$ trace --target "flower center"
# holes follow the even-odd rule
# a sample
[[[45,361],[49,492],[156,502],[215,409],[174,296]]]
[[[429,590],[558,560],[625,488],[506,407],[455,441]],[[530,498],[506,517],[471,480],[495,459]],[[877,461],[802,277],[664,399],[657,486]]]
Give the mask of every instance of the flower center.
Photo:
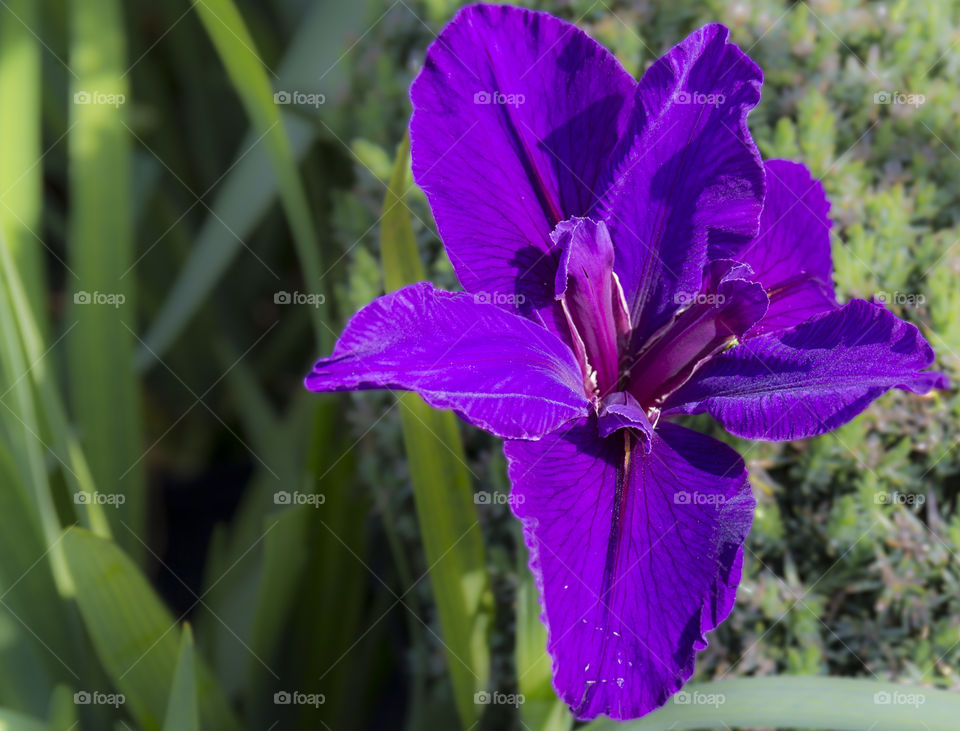
[[[685,382],[704,361],[736,341],[735,333],[726,320],[720,308],[709,304],[697,304],[679,314],[659,333],[654,335],[629,368],[627,383],[627,388],[644,408],[648,410],[661,404],[669,394]]]
[[[766,312],[768,299],[761,285],[748,279],[750,272],[729,262],[715,262],[709,267],[702,292],[689,297],[685,307],[677,312],[671,320],[648,340],[640,350],[621,370],[621,382],[652,418],[669,395],[687,381],[709,359],[737,342]]]

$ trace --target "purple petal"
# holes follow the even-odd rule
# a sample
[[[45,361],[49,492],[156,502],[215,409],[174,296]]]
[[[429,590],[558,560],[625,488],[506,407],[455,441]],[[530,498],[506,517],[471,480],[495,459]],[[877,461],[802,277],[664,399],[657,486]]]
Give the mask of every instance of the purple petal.
[[[656,429],[650,454],[628,446],[636,441],[626,430],[606,439],[598,439],[596,421],[590,418],[535,442],[509,441],[505,448],[513,490],[511,503],[522,524],[540,594],[557,691],[580,719],[606,714],[615,719],[635,718],[658,708],[692,676],[696,651],[707,647],[705,633],[717,626],[731,611],[740,577],[743,541],[751,523],[754,505],[742,459],[731,449],[713,439],[669,423]]]
[[[535,439],[586,413],[589,403],[583,390],[582,374],[570,350],[551,333],[525,319],[491,304],[477,303],[472,295],[439,291],[428,283],[419,283],[387,295],[366,306],[349,321],[331,356],[318,361],[304,384],[313,391],[340,391],[384,388],[417,391],[431,406],[455,410],[465,420],[500,437]]]
[[[552,295],[556,261],[551,255],[550,233],[561,220],[589,212],[613,164],[611,158],[626,129],[636,82],[608,52],[579,29],[547,14],[508,6],[474,5],[461,10],[429,48],[423,69],[410,90],[414,111],[410,126],[414,178],[427,195],[448,254],[464,290],[516,296],[507,305],[552,327],[565,321]]]
[[[552,236],[560,254],[555,283],[556,298],[562,305],[577,352],[585,373],[596,371],[595,387],[599,394],[607,394],[615,388],[619,374],[618,338],[629,333],[630,325],[623,294],[614,271],[614,250],[605,224],[585,218],[573,218],[558,225]]]
[[[768,299],[761,285],[754,281],[748,267],[728,260],[717,260],[707,266],[705,291],[691,302],[665,326],[649,340],[630,368],[629,389],[643,406],[661,408],[667,396],[687,380],[701,364],[742,336],[762,318],[768,307]]]
[[[832,265],[829,234],[831,222],[828,216],[829,204],[822,186],[803,165],[782,160],[772,160],[765,163],[767,189],[758,237],[734,258],[753,267],[756,280],[762,283],[770,299],[770,307],[765,317],[751,333],[758,334],[787,329],[803,322],[814,315],[837,308],[832,281]]]
[[[759,100],[762,75],[758,67],[734,45],[727,42],[728,30],[720,25],[709,25],[696,31],[649,68],[638,85],[636,99],[638,129],[631,152],[621,163],[619,176],[601,206],[616,248],[616,269],[626,294],[638,344],[663,325],[677,307],[676,294],[697,295],[706,258],[720,258],[750,241],[757,233],[764,191],[764,176],[760,157],[747,128],[746,116]]]
[[[667,401],[664,413],[710,413],[731,433],[741,437],[777,441],[803,438],[825,433],[853,419],[875,399],[894,387],[922,394],[934,388],[947,388],[947,380],[938,372],[920,372],[934,361],[934,353],[915,326],[899,319],[881,307],[857,299],[838,309],[815,317],[791,331],[751,339],[713,358]]]
[[[604,398],[598,416],[598,431],[600,436],[604,438],[621,429],[635,429],[642,438],[645,451],[649,453],[653,436],[653,428],[644,410],[637,400],[629,392],[615,392]]]

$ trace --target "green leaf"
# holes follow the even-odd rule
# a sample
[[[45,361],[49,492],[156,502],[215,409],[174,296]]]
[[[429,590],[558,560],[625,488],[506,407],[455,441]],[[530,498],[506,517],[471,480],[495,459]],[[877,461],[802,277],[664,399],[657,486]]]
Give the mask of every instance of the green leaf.
[[[272,663],[284,632],[285,620],[290,614],[290,606],[301,584],[303,569],[307,559],[304,551],[310,507],[301,505],[286,509],[265,518],[263,546],[262,567],[251,634],[251,678],[262,677],[262,673],[273,672],[260,663]]]
[[[111,680],[126,697],[126,706],[138,724],[148,731],[161,730],[179,657],[178,625],[131,559],[113,543],[80,528],[69,528],[63,537],[68,566],[75,586],[77,604],[98,657]],[[206,666],[197,661],[197,684],[200,717],[205,728],[228,731],[238,727],[227,702]]]
[[[458,711],[465,727],[471,727],[481,715],[482,706],[475,704],[473,694],[488,687],[490,659],[487,643],[490,594],[484,547],[473,498],[472,484],[456,419],[452,413],[433,410],[413,393],[398,395],[404,439],[422,540],[441,627]],[[381,237],[384,279],[387,290],[395,290],[424,277],[405,199],[410,141],[405,139],[400,145],[383,210]]]
[[[72,78],[68,147],[70,199],[68,254],[70,299],[66,318],[72,330],[66,340],[70,361],[71,401],[76,422],[95,483],[103,490],[124,495],[125,501],[107,514],[122,545],[136,558],[144,549],[137,537],[144,535],[146,503],[139,385],[132,364],[136,326],[135,272],[129,271],[133,258],[130,131],[125,121],[130,91],[125,72],[127,68],[125,30],[119,0],[72,0],[71,66],[76,75]],[[119,530],[124,522],[130,529]]]
[[[162,356],[215,287],[243,246],[241,242],[248,238],[277,195],[277,176],[266,148],[257,141],[262,132],[254,131],[247,135],[239,146],[238,157],[226,178],[218,186],[212,205],[213,210],[196,237],[196,243],[144,338],[146,345],[138,352],[137,363],[140,368],[150,368],[156,361],[153,353]],[[368,0],[353,0],[347,3],[314,3],[302,20],[279,69],[278,86],[282,89],[310,88],[316,81],[318,70],[322,70],[323,90],[331,100],[342,94],[349,83],[348,66],[342,57],[343,39],[361,35],[365,31],[364,20],[369,4]],[[304,157],[317,136],[317,126],[298,115],[285,114],[284,124],[293,157],[296,161]]]
[[[518,579],[516,620],[517,624],[515,649],[518,690],[528,698],[548,699],[555,696],[551,683],[552,677],[550,657],[546,650],[547,639],[546,630],[540,619],[541,610],[538,599],[534,578],[528,567],[529,556],[523,544],[522,531],[518,526],[517,532],[519,541]]]
[[[533,731],[570,731],[574,723],[574,719],[566,704],[554,695],[554,699],[531,699],[524,696],[524,702],[519,708],[523,725]]]
[[[0,97],[11,102],[0,106],[0,195],[0,230],[26,285],[32,310],[43,328],[46,322],[46,289],[43,276],[44,246],[36,232],[40,231],[43,166],[36,163],[42,158],[41,143],[41,44],[33,29],[39,25],[40,4],[34,0],[7,0],[0,9]]]
[[[377,662],[368,662],[378,646],[384,627],[373,623],[394,599],[386,591],[372,603],[367,599],[369,575],[355,558],[370,556],[369,516],[377,499],[366,490],[357,490],[357,455],[350,449],[355,439],[337,418],[343,406],[343,398],[313,399],[316,406],[305,474],[306,483],[315,493],[324,495],[325,501],[321,509],[314,510],[306,551],[308,560],[294,613],[294,627],[289,634],[303,640],[299,676],[304,689],[322,691],[327,699],[319,713],[303,711],[300,715],[302,724],[315,724],[317,717],[332,728],[363,727],[370,716],[382,684],[372,676]],[[357,684],[354,679],[361,676],[370,678],[371,683]],[[361,645],[355,646],[356,640],[370,630]],[[409,622],[423,629],[421,625],[410,615]],[[416,687],[417,667],[410,685]]]
[[[28,375],[31,371],[14,308],[9,285],[11,278],[17,276],[15,260],[0,234],[0,271],[2,278],[0,289],[0,370],[3,376],[2,382],[9,385],[5,390],[0,417],[7,427],[4,431],[19,479],[8,484],[7,489],[21,489],[29,513],[37,525],[41,526],[47,545],[51,545],[59,534],[60,527],[57,519],[44,458],[41,430],[34,393]]]
[[[3,351],[3,356],[21,364],[29,360],[30,366],[23,365],[10,390],[16,389],[29,416],[16,418],[25,431],[26,451],[31,454],[42,442],[34,414],[34,395],[29,386],[30,380],[34,384],[48,429],[52,432],[55,449],[64,477],[75,493],[95,491],[93,479],[84,454],[67,422],[65,411],[56,380],[46,361],[48,350],[28,304],[26,291],[10,253],[0,245],[0,278],[10,299],[10,311],[6,301],[0,300],[0,326],[6,338],[6,319],[17,324],[11,329],[19,332],[19,342],[10,339],[8,348]],[[45,472],[38,472],[39,467],[32,470],[35,480],[27,479],[34,484],[40,517],[49,546],[59,537],[60,529],[48,487],[43,491],[39,488],[47,483]],[[78,503],[78,511],[85,525],[101,535],[110,536],[110,528],[102,505],[89,500]]]
[[[56,660],[30,633],[22,622],[29,621],[29,615],[18,620],[6,606],[0,603],[0,703],[18,711],[38,715],[44,712],[53,682],[47,668],[49,660]]]
[[[916,728],[932,731],[951,731],[957,728],[957,719],[960,715],[960,695],[954,692],[861,679],[830,677],[781,676],[736,679],[704,684],[691,684],[670,699],[664,707],[642,719],[626,723],[617,723],[606,719],[593,722],[584,731],[655,731],[711,728],[764,727],[845,730],[897,731]]]
[[[23,683],[35,676],[34,665],[41,664],[48,676],[66,681],[73,679],[60,658],[71,658],[72,650],[66,630],[64,608],[48,562],[37,560],[45,555],[45,544],[39,527],[33,519],[21,491],[16,488],[16,478],[13,463],[4,445],[0,443],[0,571],[0,598],[4,610],[10,612],[10,630],[16,637],[3,642],[0,652],[0,698],[7,700],[4,693],[14,690],[13,683]],[[21,701],[36,700],[36,694],[49,694],[49,681],[30,688],[21,688],[17,694]],[[8,662],[18,651],[26,653],[19,645],[33,645],[30,660],[22,659],[16,663]],[[29,631],[18,622],[29,621]],[[39,710],[34,702],[32,709]]]
[[[570,731],[574,720],[567,707],[557,696],[553,688],[551,659],[546,649],[547,643],[546,629],[540,618],[541,610],[534,578],[528,567],[529,556],[523,542],[522,529],[518,524],[516,529],[518,550],[518,583],[516,605],[516,639],[515,656],[518,692],[524,696],[524,702],[519,708],[522,724],[533,731]]]
[[[262,136],[278,179],[280,198],[290,224],[308,292],[321,286],[322,273],[317,235],[304,189],[300,180],[295,157],[263,62],[255,51],[255,44],[233,0],[200,0],[195,7],[230,77],[255,130]],[[331,336],[325,322],[326,304],[311,308],[317,341],[325,351]]]
[[[195,666],[193,634],[189,624],[185,624],[182,633],[179,655],[168,702],[163,731],[199,731],[199,723]]]
[[[46,724],[29,716],[13,711],[0,708],[0,730],[5,731],[49,731]]]
[[[50,700],[49,717],[49,731],[75,731],[80,728],[77,716],[77,705],[75,701],[73,691],[69,686],[60,685],[55,688]]]
[[[410,218],[410,212],[406,205],[406,197],[409,177],[408,173],[410,146],[409,137],[405,136],[399,146],[383,208],[381,223],[381,251],[384,283],[387,291],[395,290],[412,283],[424,281],[426,277],[424,269],[420,259]]]
[[[29,513],[42,538],[59,594],[66,596],[72,592],[60,541],[61,527],[44,458],[44,450],[47,446],[41,428],[33,385],[37,386],[44,404],[49,425],[55,429],[64,425],[56,420],[59,400],[44,360],[45,351],[41,352],[41,341],[12,255],[0,236],[0,367],[10,385],[6,393],[11,395],[12,405],[0,398],[5,408],[0,414],[0,423],[5,423],[7,438],[20,477],[5,484],[6,489],[19,489],[23,498],[24,513]],[[85,465],[76,451],[69,459],[74,462],[77,471],[82,473]],[[94,520],[102,506],[96,505],[84,514]],[[77,476],[69,467],[65,471],[72,476]],[[66,436],[58,442],[65,447]]]

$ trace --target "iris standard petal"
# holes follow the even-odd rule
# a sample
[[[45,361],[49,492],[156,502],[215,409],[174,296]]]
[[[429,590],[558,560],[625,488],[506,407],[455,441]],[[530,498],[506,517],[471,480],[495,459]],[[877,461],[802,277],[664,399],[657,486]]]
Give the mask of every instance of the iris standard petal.
[[[467,421],[500,437],[534,439],[586,413],[589,403],[584,392],[580,370],[569,348],[545,329],[489,303],[478,303],[473,295],[436,290],[430,283],[418,283],[382,297],[363,308],[349,321],[331,356],[318,361],[304,384],[313,391],[341,391],[384,388],[415,391],[434,407],[454,410]]]
[[[743,462],[733,450],[709,437],[672,424],[662,424],[655,430],[650,453],[631,447],[638,439],[625,430],[600,440],[593,417],[535,442],[508,441],[505,448],[513,490],[511,504],[522,524],[540,594],[557,692],[580,719],[606,714],[615,719],[637,718],[660,706],[692,675],[696,651],[706,648],[705,633],[721,623],[732,609],[742,564],[742,543],[751,525],[754,503]]]
[[[555,297],[561,304],[568,323],[574,348],[594,389],[601,397],[614,391],[619,377],[619,340],[630,332],[630,324],[623,293],[614,271],[614,250],[605,223],[586,218],[574,218],[560,223],[551,236],[560,253],[555,284]]]
[[[616,270],[625,292],[635,333],[634,343],[641,343],[661,326],[679,306],[678,295],[693,297],[700,291],[702,273],[708,258],[721,258],[750,241],[757,233],[764,191],[764,178],[760,155],[747,129],[746,116],[759,100],[762,72],[737,46],[727,42],[729,31],[721,25],[708,25],[695,32],[651,66],[639,83],[636,95],[637,130],[631,151],[622,161],[615,182],[599,208],[607,223],[616,249]]]
[[[560,311],[552,296],[556,261],[551,255],[550,233],[559,222],[574,215],[587,215],[604,187],[630,116],[636,82],[609,52],[576,27],[548,14],[509,6],[477,5],[462,9],[428,49],[424,67],[410,90],[414,111],[410,125],[412,164],[415,180],[426,193],[451,262],[465,291],[513,295],[500,300],[512,308],[551,326]]]
[[[726,430],[739,437],[774,441],[804,438],[825,433],[853,419],[878,397],[894,387],[922,394],[948,385],[941,373],[924,371],[934,361],[934,353],[916,327],[879,306],[856,299],[840,309],[818,315],[790,331],[750,339],[714,357],[666,402],[663,413],[710,413]]]
[[[755,272],[755,279],[763,285],[770,299],[770,306],[764,318],[750,333],[756,335],[788,329],[805,321],[814,315],[837,308],[832,279],[832,264],[829,233],[831,224],[828,214],[830,206],[822,186],[803,165],[783,160],[766,161],[766,195],[757,238],[733,257],[749,265]]]

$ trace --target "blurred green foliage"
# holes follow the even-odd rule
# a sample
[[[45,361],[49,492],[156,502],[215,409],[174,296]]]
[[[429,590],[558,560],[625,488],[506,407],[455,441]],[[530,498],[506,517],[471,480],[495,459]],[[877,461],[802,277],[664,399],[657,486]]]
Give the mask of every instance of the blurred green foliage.
[[[0,150],[0,232],[5,246],[0,317],[0,720],[13,728],[162,728],[165,718],[200,719],[203,728],[455,728],[457,705],[425,541],[402,434],[403,406],[388,392],[317,397],[303,392],[300,379],[350,314],[384,291],[380,225],[395,155],[410,113],[407,91],[428,45],[459,4],[443,0],[366,0],[348,3],[293,1],[150,2],[0,2]],[[722,21],[765,72],[764,98],[749,122],[764,156],[800,159],[822,178],[833,203],[835,280],[840,298],[877,296],[925,332],[954,381],[960,371],[960,2],[721,0],[530,2],[582,26],[636,74],[703,22]],[[923,398],[894,392],[834,434],[798,444],[734,443],[747,460],[758,505],[736,608],[698,661],[698,680],[777,674],[858,676],[960,690],[959,400],[952,391]],[[570,720],[550,699],[522,543],[505,502],[476,505],[490,585],[489,688],[530,694],[530,708],[484,706],[479,728],[569,728]],[[427,278],[448,289],[457,287],[424,198],[407,177],[404,199]],[[509,490],[499,443],[478,430],[460,429],[473,489],[502,495]],[[79,109],[72,96],[91,84],[127,93],[119,109]],[[77,306],[74,291],[126,292],[129,302],[112,313]],[[84,155],[83,136],[105,123],[108,157]],[[314,103],[268,106],[264,76],[274,92],[314,94]],[[130,494],[125,512],[77,499],[96,490],[105,495]],[[71,703],[77,692],[128,695],[121,705]],[[322,295],[323,308],[284,303],[291,293]],[[284,692],[323,695],[323,704],[284,704]],[[136,364],[109,360],[133,346]],[[244,82],[243,65],[256,64],[256,84]],[[111,41],[105,58],[96,42],[101,30]]]

